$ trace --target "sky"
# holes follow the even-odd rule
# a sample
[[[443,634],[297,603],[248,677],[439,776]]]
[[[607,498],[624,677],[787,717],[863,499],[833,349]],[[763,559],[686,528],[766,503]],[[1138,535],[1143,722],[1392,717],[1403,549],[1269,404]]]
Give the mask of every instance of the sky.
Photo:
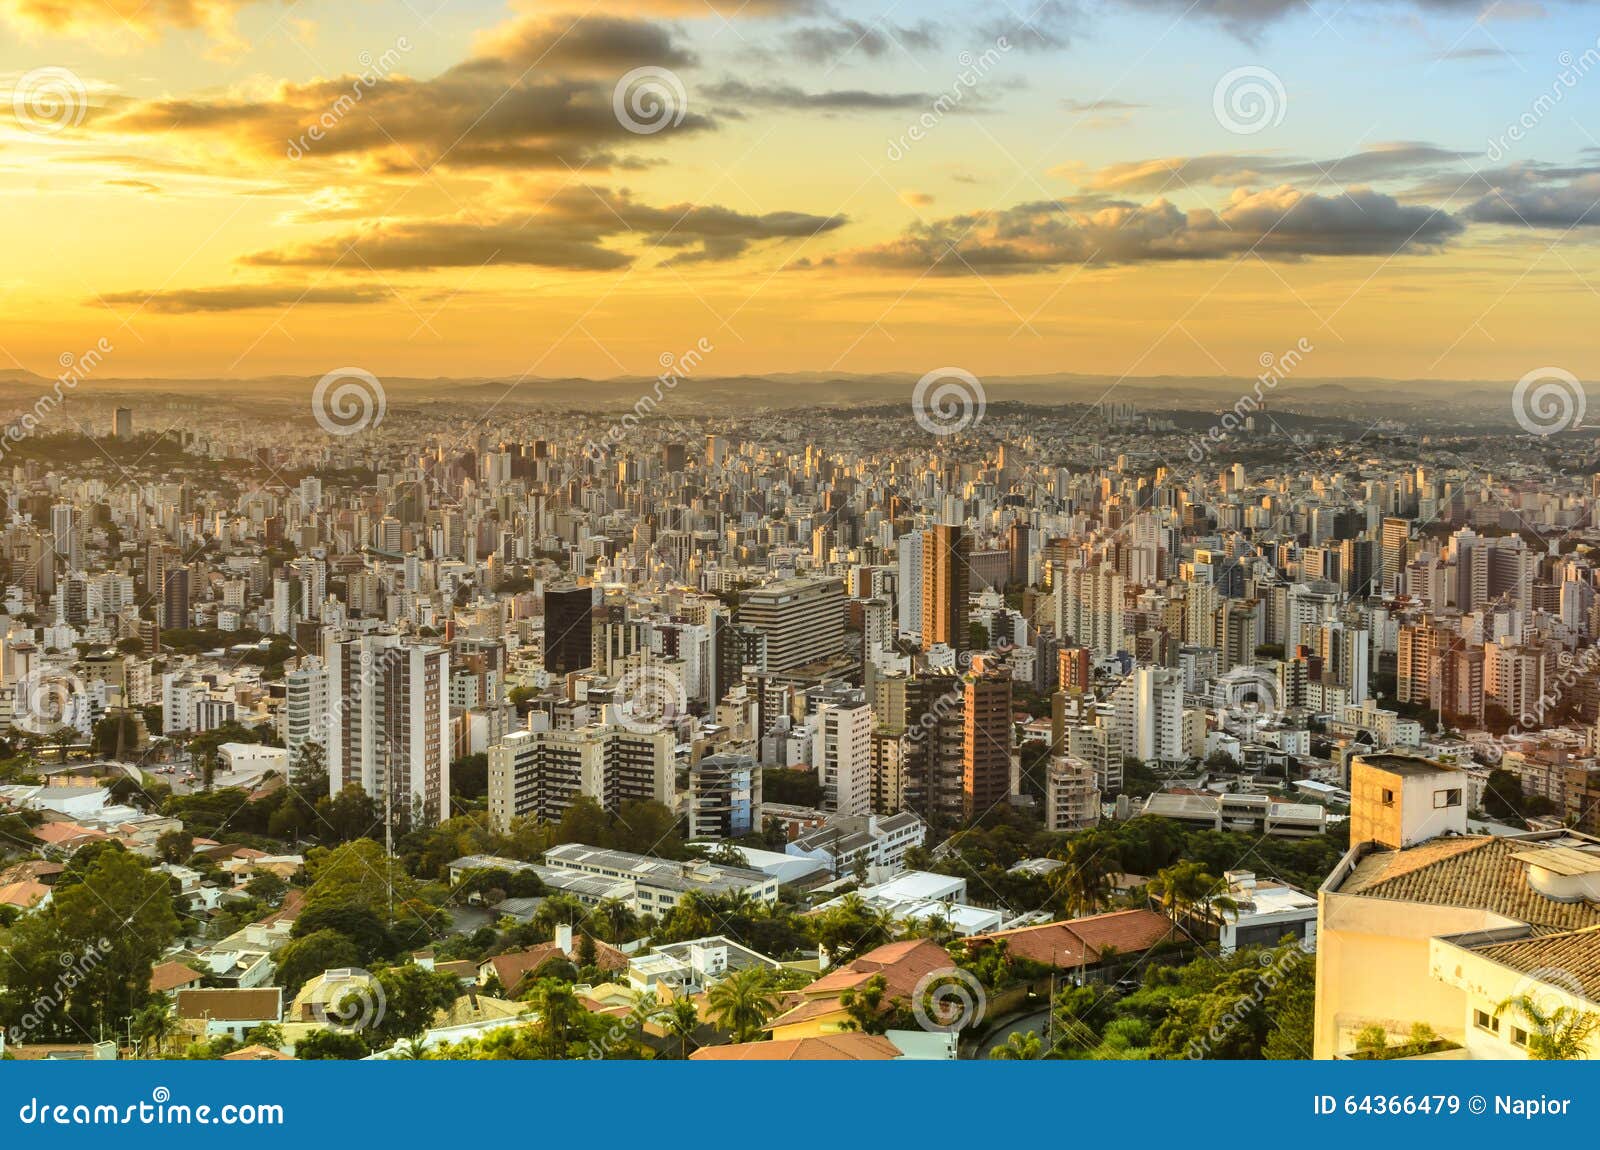
[[[706,375],[791,371],[1160,374],[1251,376],[1292,347],[1302,376],[1514,380],[1540,368],[1599,373],[1600,5],[1452,0],[1022,0],[845,3],[841,0],[300,0],[0,0],[0,264],[0,366],[47,374],[93,345],[109,347],[105,374],[230,379],[357,367],[380,375],[538,377],[644,375],[695,347]]]

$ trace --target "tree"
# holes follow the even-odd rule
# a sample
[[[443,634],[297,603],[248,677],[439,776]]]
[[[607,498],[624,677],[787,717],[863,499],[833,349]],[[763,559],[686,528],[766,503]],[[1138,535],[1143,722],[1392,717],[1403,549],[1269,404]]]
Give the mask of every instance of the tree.
[[[570,985],[552,979],[541,979],[526,998],[539,1019],[536,1023],[515,1032],[519,1038],[526,1038],[529,1059],[560,1060],[586,1057],[592,1017],[577,999]]]
[[[1586,1057],[1589,1040],[1600,1028],[1600,1014],[1583,1011],[1563,1004],[1551,1010],[1531,995],[1523,994],[1506,999],[1496,1007],[1496,1017],[1514,1008],[1531,1026],[1526,1046],[1530,1057],[1536,1060],[1574,1060]]]
[[[591,923],[606,941],[615,943],[626,941],[634,937],[638,931],[638,917],[626,903],[618,899],[608,898],[600,902],[595,908],[591,917]]]
[[[152,966],[179,932],[168,876],[149,869],[139,858],[126,852],[105,852],[85,874],[81,884],[58,892],[52,905],[61,942],[75,954],[109,941],[109,951],[86,979],[98,991],[107,1014],[131,1014],[147,997]]]
[[[330,905],[359,907],[386,917],[390,906],[416,896],[416,884],[384,852],[382,847],[371,839],[360,838],[335,847],[314,849],[307,854],[307,871],[312,881],[307,891],[306,904],[309,909]]]
[[[372,1050],[360,1032],[329,1030],[314,1031],[297,1041],[295,1048],[295,1057],[302,1060],[357,1060],[365,1058]]]
[[[284,1031],[280,1025],[273,1023],[263,1023],[247,1031],[244,1037],[244,1046],[259,1045],[281,1050],[285,1043]]]
[[[848,1016],[841,1028],[871,1034],[882,1034],[891,1029],[911,1028],[912,1013],[905,1000],[888,996],[886,979],[880,974],[875,974],[858,987],[843,991],[839,1001]]]
[[[303,938],[319,932],[332,931],[355,945],[359,958],[355,965],[365,966],[397,957],[402,948],[377,912],[362,906],[323,903],[306,909],[297,919],[291,932],[294,938]]]
[[[1073,840],[1060,855],[1066,865],[1053,872],[1050,877],[1052,887],[1060,898],[1067,914],[1074,917],[1094,914],[1104,908],[1110,899],[1112,876],[1120,871],[1121,865],[1114,842],[1103,836],[1091,835]]]
[[[283,946],[277,957],[276,983],[283,987],[286,997],[293,997],[308,981],[331,969],[360,968],[366,960],[357,944],[336,929],[321,929],[292,940]]]
[[[375,1021],[375,1033],[391,1041],[418,1037],[431,1026],[437,1013],[450,1007],[458,996],[459,984],[455,976],[444,972],[435,972],[414,964],[383,968],[375,976],[384,996],[384,1008]]]
[[[709,1014],[715,1019],[719,1028],[731,1034],[736,1042],[752,1041],[760,1035],[765,1024],[778,1013],[782,997],[774,987],[768,969],[756,966],[737,970],[710,988],[708,995]]]
[[[681,998],[672,1002],[661,1015],[662,1022],[669,1035],[679,1039],[679,1059],[688,1060],[691,1041],[700,1024],[698,1009],[692,1001]]]
[[[158,1057],[165,1053],[166,1044],[176,1025],[170,1004],[162,998],[150,1002],[133,1016],[132,1033],[140,1044],[142,1052],[147,1058],[151,1051]]]
[[[1037,1060],[1042,1056],[1043,1044],[1037,1032],[1030,1030],[1025,1032],[1014,1031],[1009,1035],[1006,1044],[993,1046],[989,1053],[990,1060]]]
[[[288,884],[274,872],[267,870],[261,870],[254,873],[245,886],[245,893],[251,898],[263,903],[275,906],[279,904],[289,889]]]
[[[875,948],[892,940],[894,931],[893,920],[888,913],[870,906],[855,893],[844,895],[839,904],[812,919],[813,934],[819,946],[827,952],[830,963],[837,965],[846,963]]]
[[[1212,910],[1222,913],[1237,910],[1237,902],[1227,895],[1224,882],[1207,872],[1202,862],[1183,861],[1158,871],[1147,887],[1148,893],[1176,925],[1181,926],[1199,914],[1207,917]]]
[[[187,862],[193,855],[193,837],[181,829],[163,833],[156,839],[156,849],[158,857],[163,861],[170,864],[181,864]]]

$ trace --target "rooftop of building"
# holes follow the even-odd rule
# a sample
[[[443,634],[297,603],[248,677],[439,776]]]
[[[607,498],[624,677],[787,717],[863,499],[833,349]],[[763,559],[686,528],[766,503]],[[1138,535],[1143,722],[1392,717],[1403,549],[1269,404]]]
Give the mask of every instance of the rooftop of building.
[[[1362,762],[1376,769],[1403,777],[1425,777],[1440,773],[1453,773],[1459,771],[1458,767],[1438,761],[1415,756],[1385,753],[1359,756]]]
[[[1517,836],[1445,836],[1402,850],[1383,847],[1371,848],[1356,856],[1348,870],[1338,869],[1323,888],[1326,892],[1432,905],[1479,908],[1527,924],[1542,933],[1578,930],[1600,925],[1600,903],[1592,899],[1560,901],[1540,892],[1529,882],[1529,867],[1537,864],[1539,852],[1575,850],[1586,854],[1600,852],[1600,840],[1562,830]]]

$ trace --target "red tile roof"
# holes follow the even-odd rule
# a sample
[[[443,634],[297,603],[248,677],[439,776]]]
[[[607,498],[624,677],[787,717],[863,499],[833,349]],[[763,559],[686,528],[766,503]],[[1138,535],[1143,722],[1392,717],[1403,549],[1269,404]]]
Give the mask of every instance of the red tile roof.
[[[964,941],[969,948],[978,948],[1000,941],[1005,942],[1011,955],[1044,964],[1064,968],[1098,964],[1107,949],[1120,954],[1140,953],[1173,936],[1173,923],[1163,915],[1142,908],[1111,912],[1010,930],[970,936]]]
[[[479,974],[483,977],[485,968],[492,970],[507,995],[512,997],[523,982],[532,977],[548,962],[558,959],[573,961],[554,941],[491,957],[479,965]],[[621,971],[627,969],[629,962],[627,955],[603,941],[594,939],[595,965],[603,971]],[[579,939],[574,939],[574,954],[579,950]]]
[[[164,993],[180,988],[198,987],[202,978],[200,974],[184,964],[176,962],[165,962],[153,967],[151,974],[149,988],[153,993]]]
[[[817,1060],[890,1060],[900,1058],[902,1053],[886,1037],[858,1032],[844,1032],[835,1034],[802,1038],[706,1047],[696,1051],[690,1056],[690,1060],[713,1061],[765,1060],[784,1061]]]
[[[874,976],[883,975],[888,997],[909,997],[923,978],[932,972],[952,968],[954,964],[946,948],[926,939],[912,939],[885,944],[838,969],[830,972],[803,989],[806,997],[812,999],[834,996],[865,983]]]

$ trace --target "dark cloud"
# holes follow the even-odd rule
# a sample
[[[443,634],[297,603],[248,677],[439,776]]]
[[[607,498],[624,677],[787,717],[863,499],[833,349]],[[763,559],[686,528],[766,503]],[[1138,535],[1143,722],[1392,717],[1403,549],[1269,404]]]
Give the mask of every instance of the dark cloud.
[[[1125,0],[1129,7],[1167,14],[1184,19],[1208,19],[1220,24],[1242,37],[1249,38],[1257,31],[1294,14],[1320,22],[1324,17],[1320,12],[1307,6],[1304,0]],[[1492,7],[1483,0],[1369,0],[1369,7],[1395,7],[1423,12],[1467,16],[1477,15]]]
[[[1296,259],[1313,256],[1378,255],[1435,248],[1461,231],[1462,225],[1446,213],[1426,207],[1402,205],[1389,196],[1362,189],[1325,197],[1283,186],[1263,191],[1236,191],[1224,209],[1184,211],[1162,198],[1145,204],[1100,199],[1024,203],[1006,210],[962,215],[914,226],[894,241],[852,253],[854,262],[866,266],[933,271],[950,275],[1027,273],[1082,263],[1113,264],[1216,259],[1255,252],[1267,258]]]
[[[1525,179],[1516,184],[1497,184],[1466,210],[1469,219],[1479,222],[1565,230],[1577,228],[1600,227],[1600,173],[1590,172],[1561,183],[1545,184],[1535,179]]]
[[[791,85],[759,85],[736,80],[728,80],[702,90],[706,96],[745,107],[839,111],[867,111],[924,107],[932,103],[932,98],[922,93],[909,92],[897,93],[867,91],[854,89],[807,92]]]
[[[880,21],[869,23],[853,19],[844,19],[835,24],[803,26],[789,33],[785,41],[791,54],[811,63],[833,64],[855,53],[874,58],[883,56],[897,46],[911,52],[931,49],[939,44],[940,34],[935,25],[925,22],[910,26],[899,26]]]
[[[428,80],[403,75],[404,54],[392,53],[385,76],[351,77],[282,85],[268,99],[176,99],[129,103],[89,116],[88,127],[115,133],[214,135],[261,158],[357,158],[383,170],[410,171],[443,163],[459,167],[625,166],[617,152],[677,133],[711,128],[711,120],[693,107],[693,95],[671,69],[689,66],[694,58],[664,26],[609,16],[537,16],[518,19],[485,37],[471,58]],[[664,69],[657,90],[665,101],[665,125],[657,134],[629,131],[612,104],[619,79],[636,68]],[[655,126],[649,106],[635,111]]]
[[[1070,46],[1072,36],[1086,20],[1077,4],[1061,0],[1045,0],[1037,4],[1032,0],[998,0],[999,14],[986,21],[978,30],[978,35],[987,41],[997,42],[1003,39],[1007,47],[1028,51],[1054,51]]]
[[[1244,184],[1289,181],[1327,181],[1335,184],[1417,179],[1472,158],[1475,154],[1417,142],[1384,143],[1347,155],[1318,160],[1283,155],[1227,153],[1185,157],[1166,157],[1116,163],[1090,172],[1082,178],[1082,185],[1091,189],[1131,192],[1158,192],[1190,186],[1236,187]]]
[[[387,288],[367,287],[322,287],[300,288],[292,286],[248,285],[166,291],[113,293],[100,298],[106,303],[135,305],[153,312],[168,314],[186,314],[240,311],[296,305],[365,304],[381,302],[390,298],[392,294]]]
[[[387,225],[294,248],[258,253],[245,261],[258,266],[341,266],[348,271],[520,265],[599,271],[628,267],[637,256],[609,244],[624,239],[668,252],[668,264],[734,259],[756,243],[809,236],[841,227],[846,218],[789,211],[749,214],[714,205],[651,206],[634,200],[628,192],[588,187],[563,190],[530,215],[498,218],[483,224],[451,220]]]

